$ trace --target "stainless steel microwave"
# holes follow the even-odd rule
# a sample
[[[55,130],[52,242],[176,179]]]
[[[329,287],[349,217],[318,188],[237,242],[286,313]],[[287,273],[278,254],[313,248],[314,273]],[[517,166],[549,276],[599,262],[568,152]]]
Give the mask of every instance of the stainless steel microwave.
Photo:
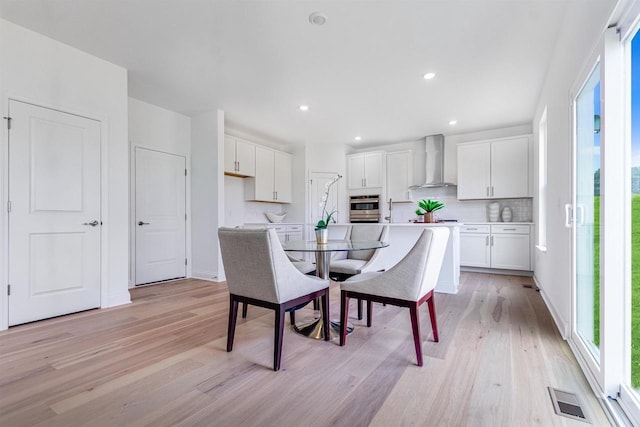
[[[380,212],[379,207],[380,199],[380,195],[365,195],[361,196],[350,196],[350,222],[355,223],[365,223],[367,222],[376,223],[380,221]]]

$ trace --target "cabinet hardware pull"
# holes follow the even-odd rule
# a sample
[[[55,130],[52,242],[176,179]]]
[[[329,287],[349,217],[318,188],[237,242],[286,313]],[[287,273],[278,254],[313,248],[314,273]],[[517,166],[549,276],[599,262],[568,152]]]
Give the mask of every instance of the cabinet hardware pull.
[[[489,236],[486,236],[485,239],[485,246],[489,246]]]
[[[489,188],[487,185],[486,190],[486,195],[489,196],[490,196]]]
[[[494,194],[494,188],[495,187],[491,186],[491,195],[493,198]]]
[[[491,236],[491,246],[494,246],[494,236]]]
[[[479,230],[476,228],[467,228],[467,230]]]
[[[518,229],[514,228],[505,228],[502,230],[507,231],[515,231]]]

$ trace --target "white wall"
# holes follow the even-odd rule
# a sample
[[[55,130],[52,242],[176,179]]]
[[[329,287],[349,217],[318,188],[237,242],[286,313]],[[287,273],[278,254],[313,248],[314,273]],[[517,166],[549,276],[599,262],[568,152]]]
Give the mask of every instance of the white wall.
[[[129,177],[128,173],[129,153],[127,138],[127,73],[125,69],[65,45],[4,20],[0,19],[0,93],[3,116],[7,115],[8,99],[15,98],[101,120],[103,168],[102,175],[102,216],[103,226],[101,307],[107,307],[129,302],[128,281],[129,253]],[[4,209],[0,209],[2,243],[0,257],[3,265],[0,289],[6,289],[7,275],[7,216]],[[0,176],[4,207],[8,198],[7,169],[7,130],[2,128],[2,172]],[[0,329],[6,329],[8,300],[5,292],[0,292]]]
[[[188,170],[191,164],[191,118],[129,97],[128,112],[131,173],[130,228],[131,243],[130,250],[130,286],[134,286],[135,274],[135,158],[135,149],[139,147],[177,155],[184,156]],[[190,207],[191,193],[191,174],[188,173],[186,181],[186,211],[187,215],[186,242],[186,258],[191,261],[191,211]],[[187,275],[191,276],[191,262],[189,261],[187,268]]]
[[[571,201],[571,152],[570,91],[594,50],[597,40],[601,37],[614,2],[609,2],[589,2],[587,7],[583,3],[575,2],[568,3],[563,25],[558,37],[552,60],[538,104],[533,122],[534,136],[534,150],[536,157],[534,172],[538,170],[537,158],[538,124],[545,106],[548,108],[548,127],[547,131],[548,147],[547,165],[548,175],[547,226],[547,252],[535,251],[535,278],[562,334],[566,337],[569,331],[571,315],[571,236],[570,229],[564,227],[565,220],[564,205]],[[534,220],[538,222],[538,214],[534,211]],[[537,195],[537,184],[534,190]]]
[[[217,229],[224,220],[224,177],[223,173],[224,125],[224,113],[219,110],[208,112],[192,117],[191,138],[191,205],[192,213],[191,217],[192,245],[192,276],[198,278],[209,280],[217,280],[222,278],[219,248],[218,244]]]

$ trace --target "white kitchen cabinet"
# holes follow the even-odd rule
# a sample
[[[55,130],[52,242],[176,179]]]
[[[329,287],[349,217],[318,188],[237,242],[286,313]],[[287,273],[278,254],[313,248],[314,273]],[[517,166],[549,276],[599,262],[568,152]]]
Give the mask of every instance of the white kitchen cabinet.
[[[383,186],[383,151],[356,154],[347,156],[348,189],[353,189],[374,188]]]
[[[260,146],[256,146],[255,177],[245,180],[245,199],[253,201],[262,201],[280,203],[291,203],[292,199],[292,165],[291,156],[287,153],[281,152],[268,148]]]
[[[386,158],[386,165],[387,197],[395,202],[402,202],[411,201],[409,189],[409,186],[413,184],[413,151],[409,150],[399,152],[387,153]]]
[[[531,267],[530,258],[531,227],[527,224],[515,224],[504,223],[500,224],[466,224],[460,228],[460,266],[530,271]]]
[[[485,199],[530,197],[529,186],[530,166],[529,149],[529,136],[524,136],[483,142],[462,143],[457,146],[458,178],[458,199]]]
[[[300,223],[246,223],[243,227],[250,228],[262,228],[266,226],[268,228],[273,228],[277,233],[279,240],[283,243],[287,242],[291,240],[303,240],[303,229],[304,225]]]
[[[287,242],[291,240],[303,240],[303,224],[286,224],[285,229],[279,236],[282,242]]]
[[[275,170],[274,177],[274,188],[276,201],[282,203],[292,203],[292,158],[290,154],[278,151],[274,151],[274,166]]]
[[[491,225],[491,267],[500,269],[523,270],[530,271],[530,229],[529,225]]]
[[[255,176],[256,149],[256,145],[252,143],[227,135],[225,135],[224,158],[224,173],[228,175],[244,177],[250,177]]]
[[[491,264],[490,229],[490,225],[463,225],[460,231],[460,264],[464,266],[490,268]]]

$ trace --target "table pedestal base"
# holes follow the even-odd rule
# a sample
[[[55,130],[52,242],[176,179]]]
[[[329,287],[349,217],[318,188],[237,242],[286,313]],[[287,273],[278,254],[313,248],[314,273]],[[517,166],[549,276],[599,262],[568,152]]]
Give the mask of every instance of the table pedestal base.
[[[293,326],[294,331],[309,338],[320,340],[325,338],[322,318],[318,318],[308,322],[294,325]],[[329,324],[330,326],[330,338],[339,338],[341,329],[341,323],[337,320],[330,320]],[[350,334],[354,329],[352,324],[348,323],[347,326],[347,334]]]

